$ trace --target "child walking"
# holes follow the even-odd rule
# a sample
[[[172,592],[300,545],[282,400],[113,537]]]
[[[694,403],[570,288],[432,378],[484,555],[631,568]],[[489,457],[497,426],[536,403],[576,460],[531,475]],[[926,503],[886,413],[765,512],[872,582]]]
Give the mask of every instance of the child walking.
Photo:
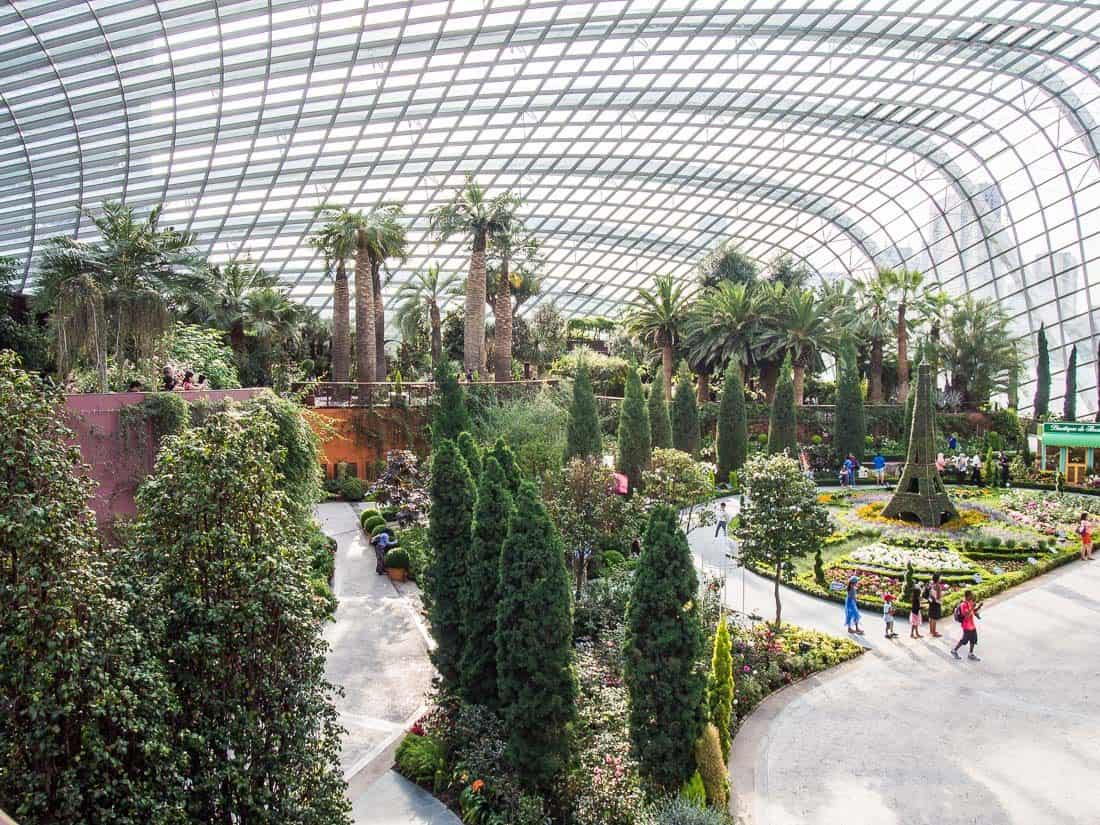
[[[917,639],[923,638],[920,629],[922,619],[921,612],[921,586],[914,582],[911,597],[910,624],[910,639]]]
[[[852,575],[848,581],[846,598],[845,603],[845,621],[848,632],[853,634],[862,635],[864,632],[860,625],[861,615],[858,608],[857,601],[857,588],[859,577]]]
[[[955,617],[962,625],[963,632],[962,637],[952,650],[952,655],[957,659],[961,658],[958,651],[965,644],[969,644],[969,652],[968,659],[976,661],[981,661],[974,651],[977,641],[976,618],[980,618],[980,610],[983,603],[976,603],[972,590],[966,590],[964,594],[964,600],[956,609]]]
[[[1088,512],[1082,512],[1076,531],[1081,540],[1081,560],[1093,560],[1093,541],[1092,528]]]
[[[894,632],[894,602],[895,596],[891,593],[886,593],[883,597],[884,604],[883,607],[883,614],[885,625],[885,639],[891,639],[896,638],[898,634]]]

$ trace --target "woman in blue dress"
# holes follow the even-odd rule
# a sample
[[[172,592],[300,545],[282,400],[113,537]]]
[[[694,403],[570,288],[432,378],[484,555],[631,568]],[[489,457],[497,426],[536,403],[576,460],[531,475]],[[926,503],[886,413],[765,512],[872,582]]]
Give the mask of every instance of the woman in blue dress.
[[[845,601],[845,622],[849,633],[861,635],[865,632],[860,626],[861,615],[856,602],[857,592],[858,577],[853,575],[848,581],[847,586],[847,593]]]

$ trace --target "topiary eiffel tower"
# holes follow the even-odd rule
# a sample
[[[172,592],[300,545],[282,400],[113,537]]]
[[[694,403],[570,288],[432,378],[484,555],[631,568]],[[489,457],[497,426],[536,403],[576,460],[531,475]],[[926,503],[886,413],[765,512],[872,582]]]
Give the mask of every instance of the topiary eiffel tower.
[[[948,497],[942,480],[935,464],[935,424],[932,396],[931,366],[923,360],[918,368],[918,380],[906,462],[901,478],[891,499],[881,514],[886,517],[920,521],[921,525],[937,527],[959,514]]]

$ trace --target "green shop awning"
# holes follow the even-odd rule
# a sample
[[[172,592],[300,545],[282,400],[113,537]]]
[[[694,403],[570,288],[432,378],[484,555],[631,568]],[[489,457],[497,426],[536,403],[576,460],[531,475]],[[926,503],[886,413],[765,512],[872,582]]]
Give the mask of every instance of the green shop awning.
[[[1067,447],[1100,447],[1100,423],[1068,422],[1046,422],[1042,424],[1041,439],[1044,446]]]

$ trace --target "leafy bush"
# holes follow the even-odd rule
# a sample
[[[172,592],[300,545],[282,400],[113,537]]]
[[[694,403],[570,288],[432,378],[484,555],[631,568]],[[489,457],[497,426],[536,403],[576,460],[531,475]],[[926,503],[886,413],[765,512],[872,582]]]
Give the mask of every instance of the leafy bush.
[[[365,510],[360,513],[360,523],[363,528],[369,530],[368,522],[373,521],[377,522],[378,518],[384,520],[379,510],[371,508]]]
[[[565,406],[559,402],[558,396],[551,389],[544,389],[531,398],[507,401],[500,405],[487,408],[475,424],[475,435],[482,444],[492,444],[500,438],[514,451],[516,464],[524,477],[535,479],[561,467],[566,441],[566,427],[568,415]],[[509,472],[502,461],[502,468]]]
[[[634,571],[623,566],[619,566],[608,570],[606,576],[590,581],[577,600],[574,611],[574,634],[576,638],[597,637],[622,626],[625,620],[626,608],[631,593]]]
[[[680,798],[699,808],[705,808],[707,803],[707,795],[703,780],[697,769],[683,786],[680,791]]]
[[[197,375],[205,375],[212,389],[224,389],[241,387],[232,349],[224,343],[223,334],[217,330],[199,325],[177,324],[171,333],[168,357],[170,363],[182,369],[189,369]]]
[[[388,533],[392,537],[394,532],[383,522],[372,527],[370,532],[372,539],[384,532]]]
[[[387,568],[409,570],[410,560],[408,554],[403,548],[396,548],[387,551],[384,557],[384,566]]]
[[[602,566],[607,570],[613,570],[625,563],[626,559],[621,552],[612,549],[603,553],[601,560]]]
[[[348,477],[343,478],[339,485],[339,494],[346,500],[350,502],[363,501],[365,494],[365,489],[361,480],[355,477]]]
[[[582,347],[580,347],[560,357],[554,363],[551,370],[553,375],[562,377],[575,378],[578,372],[578,366],[582,362],[586,365],[595,394],[599,395],[620,397],[624,395],[626,381],[630,366],[624,359],[608,355]]]
[[[432,553],[427,538],[426,528],[420,526],[415,526],[400,532],[401,547],[407,552],[409,559],[409,565],[408,570],[409,576],[421,585],[421,596],[426,609],[429,605],[431,597],[425,582],[425,572],[431,563]]]
[[[733,821],[727,812],[713,808],[698,807],[688,800],[680,798],[673,798],[653,804],[642,812],[636,820],[636,825],[733,825]]]
[[[415,783],[436,788],[446,767],[445,752],[443,746],[431,737],[409,733],[398,747],[395,758],[397,771]]]

